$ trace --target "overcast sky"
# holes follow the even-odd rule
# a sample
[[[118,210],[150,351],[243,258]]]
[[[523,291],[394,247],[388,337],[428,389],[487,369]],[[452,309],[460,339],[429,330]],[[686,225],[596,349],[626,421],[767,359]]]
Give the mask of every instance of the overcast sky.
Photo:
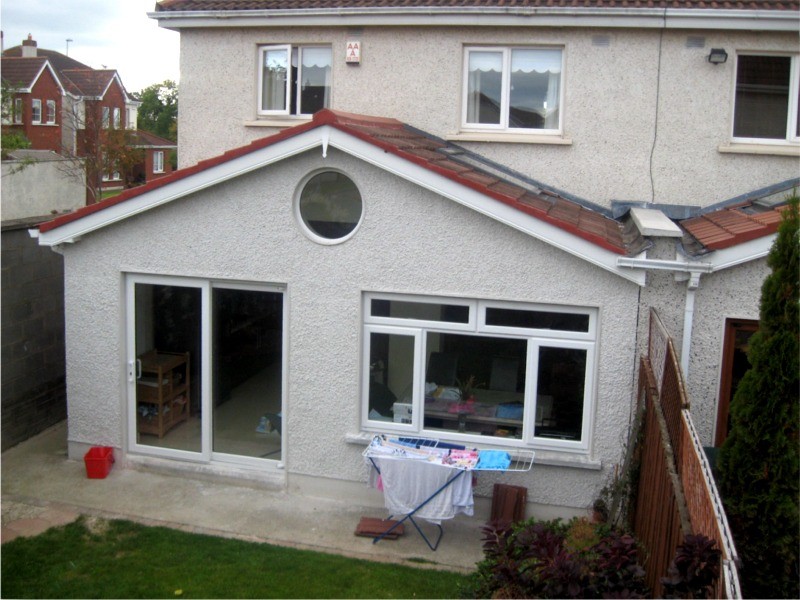
[[[107,68],[117,70],[128,92],[136,92],[167,79],[179,80],[179,33],[158,27],[157,21],[147,17],[147,12],[154,12],[155,0],[0,0],[0,24],[2,28],[4,49],[19,45],[30,33],[39,47],[63,53],[93,68]],[[72,39],[67,53],[67,39]]]

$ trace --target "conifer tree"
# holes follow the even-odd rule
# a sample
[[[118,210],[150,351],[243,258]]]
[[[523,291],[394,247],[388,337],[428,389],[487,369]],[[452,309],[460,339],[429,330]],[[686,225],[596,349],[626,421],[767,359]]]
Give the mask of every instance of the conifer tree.
[[[800,505],[799,501],[800,457],[798,433],[800,381],[800,325],[798,321],[798,290],[800,283],[798,220],[798,199],[795,195],[789,202],[767,261],[771,271],[762,285],[759,330],[751,339],[748,356],[752,366],[740,382],[731,405],[731,431],[719,455],[719,485],[737,549],[742,561],[740,574],[744,598],[798,598],[798,551],[800,547]]]

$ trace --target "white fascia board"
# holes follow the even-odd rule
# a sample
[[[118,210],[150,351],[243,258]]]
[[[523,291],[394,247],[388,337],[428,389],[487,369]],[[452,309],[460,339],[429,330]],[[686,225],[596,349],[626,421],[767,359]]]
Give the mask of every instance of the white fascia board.
[[[544,27],[579,27],[730,30],[781,31],[797,31],[797,12],[791,11],[697,9],[611,8],[575,8],[559,7],[527,8],[475,7],[457,9],[451,8],[396,7],[392,8],[372,8],[223,11],[152,12],[147,16],[158,21],[160,27],[177,30],[182,28],[259,27],[279,26],[283,27],[308,26],[322,27],[333,26],[427,26]]]
[[[511,206],[401,157],[389,152],[376,152],[375,146],[335,128],[326,126],[330,130],[328,137],[330,146],[458,203],[595,265],[641,286],[645,285],[646,277],[644,273],[617,267],[616,261],[620,255],[605,249],[591,242],[523,212]]]
[[[39,232],[38,239],[41,246],[55,246],[65,243],[70,243],[91,232],[186,196],[203,190],[265,166],[322,145],[319,130],[310,130],[277,143],[224,162],[132,198],[87,215],[49,231]]]
[[[715,251],[709,255],[702,257],[703,261],[712,265],[713,273],[722,270],[766,257],[771,249],[774,242],[777,237],[777,233],[766,236],[725,249]]]

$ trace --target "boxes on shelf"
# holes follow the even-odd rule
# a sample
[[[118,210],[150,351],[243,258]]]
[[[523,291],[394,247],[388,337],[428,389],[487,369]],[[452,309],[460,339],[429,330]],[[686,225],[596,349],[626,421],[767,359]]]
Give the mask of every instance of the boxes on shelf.
[[[393,421],[396,423],[411,423],[412,408],[410,403],[405,403],[395,402],[392,407],[393,415]]]

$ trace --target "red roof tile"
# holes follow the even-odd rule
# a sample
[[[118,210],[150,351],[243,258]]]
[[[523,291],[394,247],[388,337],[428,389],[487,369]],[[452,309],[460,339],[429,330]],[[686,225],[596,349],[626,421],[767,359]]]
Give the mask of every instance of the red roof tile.
[[[469,153],[469,160],[459,157],[464,151],[458,147],[427,135],[393,119],[356,115],[327,109],[318,112],[310,123],[297,126],[199,163],[120,194],[99,203],[91,205],[42,225],[41,230],[48,231],[190,176],[206,169],[269,146],[323,125],[331,126],[494,199],[618,254],[626,254],[621,224],[613,219],[575,201],[563,197],[551,190],[538,192],[533,185],[526,186],[488,171],[489,162],[482,163],[479,156]]]
[[[643,8],[662,9],[666,8],[681,9],[756,10],[800,10],[800,0],[505,0],[501,3],[496,0],[162,0],[156,4],[156,10],[160,12],[193,11],[308,10],[330,10],[366,8],[476,8],[501,6],[505,8],[618,8],[622,9]]]
[[[8,84],[12,89],[19,89],[30,88],[35,82],[36,78],[41,71],[47,60],[46,58],[34,57],[27,58],[15,57],[8,57],[4,56],[2,60],[2,80]]]
[[[781,219],[781,211],[785,209],[785,205],[754,213],[752,211],[753,203],[747,202],[724,208],[682,221],[680,225],[702,245],[709,250],[719,250],[776,233]]]

